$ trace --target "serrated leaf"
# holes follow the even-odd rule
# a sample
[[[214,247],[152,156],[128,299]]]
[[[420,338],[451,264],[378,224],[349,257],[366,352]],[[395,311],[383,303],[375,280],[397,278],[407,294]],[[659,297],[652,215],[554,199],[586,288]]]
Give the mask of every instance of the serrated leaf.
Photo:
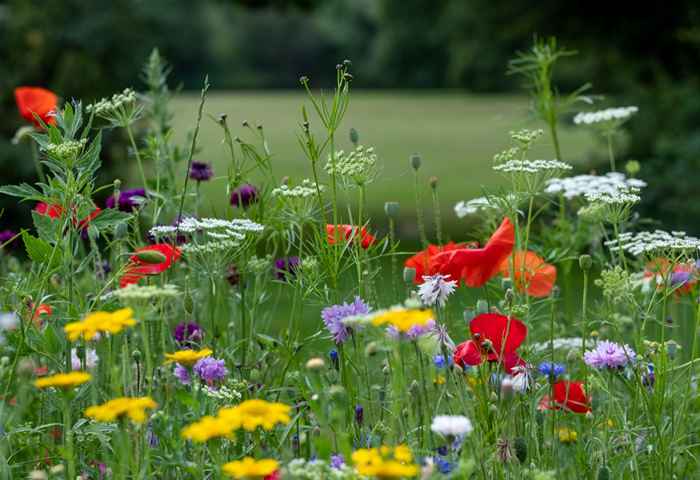
[[[54,268],[60,264],[61,256],[60,248],[54,255],[53,251],[53,247],[46,241],[31,235],[23,231],[22,236],[27,254],[32,261],[43,264],[50,262],[49,268]]]
[[[132,218],[132,214],[113,209],[105,209],[96,217],[89,224],[100,231],[112,230],[121,224],[126,223]]]
[[[35,227],[40,238],[49,243],[56,243],[58,240],[59,230],[61,223],[52,218],[47,215],[42,215],[34,211],[31,212]]]

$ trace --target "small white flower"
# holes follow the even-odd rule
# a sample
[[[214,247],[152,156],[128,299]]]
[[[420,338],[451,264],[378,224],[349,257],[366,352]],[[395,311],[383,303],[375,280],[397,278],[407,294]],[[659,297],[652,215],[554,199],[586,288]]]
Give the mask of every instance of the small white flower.
[[[462,437],[467,435],[472,432],[473,428],[472,422],[467,417],[458,415],[438,415],[433,418],[431,428],[433,432],[446,437]]]
[[[576,115],[573,120],[575,124],[584,124],[588,125],[592,124],[610,122],[622,122],[626,120],[634,114],[638,112],[638,107],[634,106],[623,107],[611,108],[594,112],[581,112]]]
[[[466,202],[465,201],[461,201],[456,204],[454,208],[456,215],[460,218],[476,213],[483,209],[494,208],[486,197],[478,197],[473,199]]]
[[[577,349],[581,349],[582,343],[582,337],[562,337],[553,339],[552,345],[548,341],[532,344],[531,348],[533,352],[545,352],[549,350],[551,346],[555,349],[570,350]]]
[[[86,364],[86,369],[92,369],[98,364],[99,358],[95,350],[89,348],[85,350]],[[76,347],[71,350],[71,364],[73,370],[82,370],[81,358],[78,354]]]
[[[457,281],[447,280],[451,275],[444,275],[438,274],[431,276],[423,276],[423,282],[419,287],[418,294],[423,304],[429,306],[436,305],[440,307],[444,306],[449,296],[453,293],[457,286]]]
[[[681,253],[689,251],[697,251],[700,247],[700,239],[691,236],[687,236],[684,232],[668,232],[661,230],[656,230],[652,232],[645,232],[631,233],[627,232],[620,234],[618,238],[605,242],[605,245],[612,249],[622,249],[636,256],[655,253]]]
[[[638,190],[647,186],[647,183],[639,179],[633,178],[627,178],[624,174],[617,172],[610,172],[605,175],[580,175],[562,178],[553,178],[547,181],[545,193],[556,194],[562,194],[565,198],[570,200],[578,197],[595,194],[603,193],[614,194],[622,190],[633,189]]]
[[[569,170],[573,168],[570,164],[556,160],[512,160],[492,166],[494,170],[509,173],[525,173],[536,174],[542,172],[547,172]]]

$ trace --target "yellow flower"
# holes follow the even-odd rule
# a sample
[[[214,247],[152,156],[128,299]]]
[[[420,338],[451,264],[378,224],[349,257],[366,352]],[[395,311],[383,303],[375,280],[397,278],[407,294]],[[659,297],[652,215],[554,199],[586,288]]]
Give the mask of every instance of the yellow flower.
[[[118,333],[126,327],[135,325],[136,321],[133,317],[133,310],[129,308],[125,308],[110,312],[99,311],[88,314],[82,321],[69,323],[65,325],[64,330],[70,341],[75,341],[82,337],[86,340],[91,340],[95,338],[98,333],[109,333],[114,334]]]
[[[39,388],[55,387],[65,389],[70,389],[89,381],[92,377],[89,373],[77,371],[74,372],[57,374],[39,379],[34,382],[35,386]]]
[[[205,416],[198,421],[191,424],[182,429],[181,436],[186,439],[201,443],[203,443],[213,438],[222,437],[227,437],[231,435],[235,426],[232,422],[226,420],[219,417]]]
[[[375,448],[369,449],[359,449],[352,453],[352,460],[358,473],[364,476],[373,476],[381,479],[388,478],[413,477],[417,475],[419,470],[417,465],[411,463],[413,458],[410,449],[404,445],[400,445],[393,448],[388,446],[383,446],[379,449]]]
[[[165,364],[174,363],[178,363],[185,366],[191,366],[199,360],[212,355],[213,351],[210,349],[206,348],[198,351],[189,349],[180,350],[173,353],[166,353],[165,355],[166,359]]]
[[[396,328],[399,332],[404,333],[408,332],[412,327],[423,327],[428,326],[430,322],[434,321],[434,316],[432,310],[410,309],[396,309],[383,312],[375,316],[372,320],[372,325],[379,326],[388,324]]]
[[[251,457],[245,457],[243,460],[230,462],[223,465],[222,469],[225,474],[236,479],[253,478],[263,478],[275,472],[280,467],[277,461],[273,459],[268,459],[256,460]]]
[[[437,385],[442,385],[446,383],[446,379],[443,375],[439,374],[438,374],[434,380],[434,383]]]
[[[122,416],[127,415],[134,423],[143,423],[146,418],[145,409],[153,409],[157,407],[157,403],[149,397],[137,397],[133,398],[127,397],[121,397],[109,401],[101,405],[91,406],[85,410],[85,415],[99,422],[111,422]]]
[[[259,399],[247,400],[236,406],[220,409],[218,414],[220,418],[225,419],[233,424],[235,429],[242,428],[248,431],[254,431],[257,427],[261,427],[266,430],[272,430],[276,424],[288,424],[291,420],[289,414],[291,407],[283,403],[269,402]]]
[[[559,441],[562,443],[573,443],[577,441],[577,431],[564,427],[559,429],[558,433]]]

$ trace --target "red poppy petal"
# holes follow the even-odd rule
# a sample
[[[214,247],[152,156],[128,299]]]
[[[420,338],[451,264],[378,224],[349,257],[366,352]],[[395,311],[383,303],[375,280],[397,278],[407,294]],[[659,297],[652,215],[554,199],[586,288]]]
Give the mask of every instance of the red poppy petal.
[[[55,118],[50,113],[55,111],[57,107],[57,96],[52,92],[46,89],[38,87],[17,87],[14,92],[17,105],[20,115],[26,120],[37,126],[40,126],[33,114],[35,114],[40,117],[43,122],[47,124],[55,124]]]
[[[468,340],[458,345],[453,356],[454,363],[463,367],[468,365],[473,366],[480,365],[483,361],[481,350],[477,344],[472,340]]]
[[[586,413],[590,411],[590,399],[586,394],[582,382],[560,381],[553,384],[553,394],[554,402],[562,406],[575,413]]]
[[[492,343],[493,347],[494,359],[501,355],[505,356],[514,352],[520,346],[527,336],[527,327],[518,319],[499,314],[491,313],[477,315],[470,323],[470,330],[473,334],[479,334],[482,339],[487,339]]]

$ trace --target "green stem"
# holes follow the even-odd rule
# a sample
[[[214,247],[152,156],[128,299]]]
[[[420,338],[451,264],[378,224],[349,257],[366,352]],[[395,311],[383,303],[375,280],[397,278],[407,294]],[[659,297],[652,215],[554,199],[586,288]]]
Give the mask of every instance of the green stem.
[[[136,144],[130,124],[129,123],[126,127],[127,134],[136,159],[143,186],[143,188],[147,188],[146,176],[143,167],[142,160],[140,155],[139,150]]]

